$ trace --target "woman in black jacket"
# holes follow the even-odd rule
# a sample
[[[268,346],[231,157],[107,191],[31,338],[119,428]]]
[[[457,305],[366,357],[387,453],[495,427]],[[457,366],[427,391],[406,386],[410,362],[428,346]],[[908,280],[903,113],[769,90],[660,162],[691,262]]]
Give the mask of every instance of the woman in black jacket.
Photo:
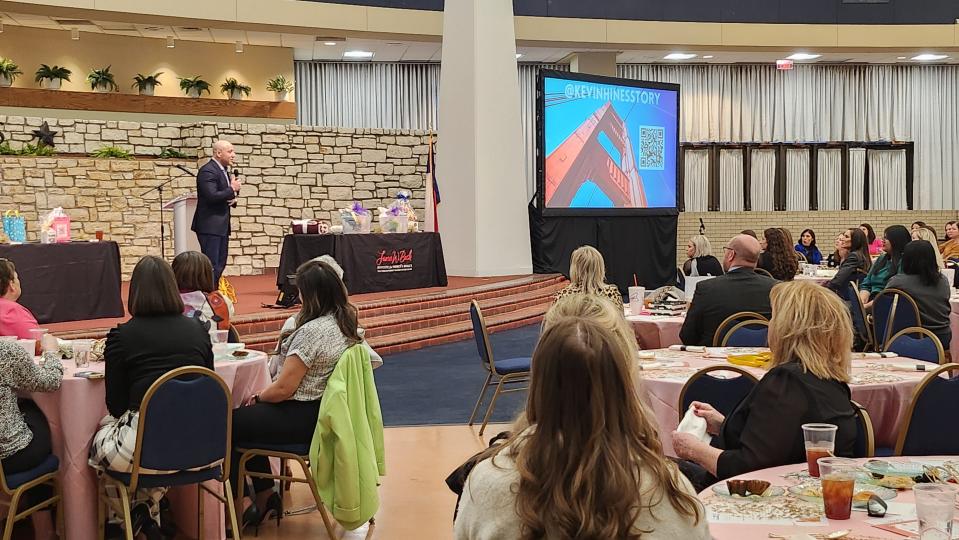
[[[842,235],[842,245],[837,251],[841,260],[837,274],[825,285],[845,299],[850,281],[860,281],[868,272],[872,264],[872,260],[868,253],[868,243],[866,235],[858,228],[852,228],[846,230]]]
[[[712,254],[711,245],[707,237],[703,235],[695,235],[688,241],[686,252],[688,257],[683,266],[683,272],[685,276],[719,276],[724,274],[721,264],[717,258]]]
[[[806,461],[802,424],[810,423],[830,423],[838,426],[834,451],[837,456],[852,456],[857,430],[856,414],[851,405],[848,385],[851,359],[852,325],[848,309],[838,297],[822,287],[806,280],[777,284],[771,292],[772,316],[769,331],[769,343],[773,358],[769,371],[729,416],[725,417],[708,404],[693,401],[694,413],[707,421],[707,431],[715,436],[709,445],[690,434],[674,432],[671,439],[677,456],[687,461],[679,466],[699,491],[719,480],[761,469]]]

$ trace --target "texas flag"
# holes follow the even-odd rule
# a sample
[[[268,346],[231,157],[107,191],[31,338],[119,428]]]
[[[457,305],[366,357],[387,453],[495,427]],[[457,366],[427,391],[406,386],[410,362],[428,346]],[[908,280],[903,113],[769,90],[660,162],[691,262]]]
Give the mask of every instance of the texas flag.
[[[436,176],[435,147],[432,132],[429,141],[429,149],[427,179],[428,185],[426,191],[425,218],[424,222],[425,230],[429,232],[439,232],[437,208],[441,201],[440,193]]]

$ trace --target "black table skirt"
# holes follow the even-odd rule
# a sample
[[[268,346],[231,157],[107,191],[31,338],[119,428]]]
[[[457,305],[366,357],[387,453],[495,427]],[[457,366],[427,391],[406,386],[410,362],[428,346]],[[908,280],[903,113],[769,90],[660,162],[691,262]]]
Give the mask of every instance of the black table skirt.
[[[295,273],[299,265],[313,258],[326,254],[333,256],[344,270],[344,281],[350,294],[399,290],[444,286],[448,284],[440,235],[436,233],[397,233],[393,234],[350,234],[346,235],[294,234],[286,235],[283,243],[277,277],[277,285],[280,290],[288,290],[292,284],[289,276]]]
[[[42,244],[0,245],[0,256],[14,262],[22,287],[22,294],[18,302],[28,308],[41,324],[90,319],[123,317],[125,313],[121,297],[121,277],[119,247],[115,242],[73,242],[57,244]]]

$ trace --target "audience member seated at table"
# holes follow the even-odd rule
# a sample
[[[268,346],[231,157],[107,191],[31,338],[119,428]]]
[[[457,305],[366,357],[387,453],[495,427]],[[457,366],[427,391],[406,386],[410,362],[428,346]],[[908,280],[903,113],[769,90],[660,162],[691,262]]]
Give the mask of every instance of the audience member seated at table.
[[[872,226],[868,223],[862,223],[859,228],[866,234],[869,247],[869,251],[871,256],[880,255],[883,251],[883,240],[877,236]]]
[[[950,317],[951,308],[950,301],[951,288],[946,277],[942,275],[935,258],[936,249],[926,240],[915,240],[906,245],[902,258],[902,270],[888,281],[887,288],[899,289],[908,294],[914,299],[918,307],[922,326],[937,335],[943,346],[948,351],[951,340]]]
[[[867,309],[871,307],[871,301],[878,293],[886,287],[889,280],[901,270],[902,254],[905,247],[911,240],[911,233],[903,225],[894,225],[885,229],[883,237],[884,254],[877,259],[866,276],[859,284],[860,296]]]
[[[959,222],[955,221],[948,221],[945,226],[945,241],[940,244],[939,247],[942,257],[946,261],[959,259]]]
[[[926,223],[922,221],[916,221],[912,223],[910,229],[912,233],[918,229],[927,227]]]
[[[131,471],[140,406],[146,392],[153,383],[170,370],[188,366],[214,367],[210,337],[204,325],[197,320],[182,316],[184,308],[171,266],[160,257],[146,256],[138,262],[132,273],[127,307],[132,319],[118,325],[108,333],[104,351],[105,369],[105,398],[109,414],[101,420],[99,429],[94,436],[90,452],[90,465],[97,468],[126,472]],[[133,505],[133,536],[142,531],[149,539],[159,535],[159,502],[167,488],[138,489]]]
[[[348,300],[346,288],[334,269],[325,263],[311,259],[297,269],[296,280],[302,302],[294,331],[280,343],[278,372],[272,384],[233,412],[233,447],[254,447],[258,444],[310,444],[315,430],[321,400],[328,380],[341,356],[350,347],[363,341],[358,332],[358,311]],[[242,511],[244,524],[258,524],[271,516],[282,517],[282,503],[272,480],[252,478],[254,493],[236,502],[239,515]],[[249,471],[270,472],[270,464],[266,457],[255,457],[246,464]],[[239,456],[235,451],[231,463],[231,482],[239,486]]]
[[[711,244],[706,236],[702,235],[695,235],[690,240],[687,245],[686,253],[688,258],[683,265],[683,273],[687,276],[719,276],[724,273],[721,265],[718,259],[712,254]]]
[[[186,251],[176,256],[172,262],[172,266],[180,296],[184,304],[184,315],[195,318],[206,324],[212,321],[215,325],[210,324],[210,330],[228,330],[234,311],[233,303],[221,294],[213,284],[213,267],[208,257],[202,253],[194,251]]]
[[[796,252],[780,228],[767,228],[763,234],[762,246],[763,250],[758,262],[758,267],[767,271],[776,279],[782,281],[794,280],[799,268]]]
[[[836,268],[840,265],[843,258],[848,254],[848,250],[844,250],[843,246],[845,245],[844,237],[845,231],[839,233],[834,241],[834,250],[826,259],[826,263],[829,268]]]
[[[752,237],[758,240],[758,238],[757,234],[754,230],[750,229],[748,229],[741,231],[740,234],[747,235]]]
[[[768,317],[771,311],[769,300],[769,292],[777,282],[769,277],[758,274],[754,271],[759,256],[760,244],[756,239],[746,235],[736,235],[724,248],[723,266],[727,274],[699,283],[680,332],[682,343],[689,345],[712,345],[713,337],[719,325],[732,314],[743,311],[757,312]]]
[[[868,252],[868,245],[865,234],[858,228],[847,229],[840,237],[841,244],[837,252],[840,262],[838,270],[831,280],[825,284],[845,299],[850,282],[859,282],[869,271],[872,265],[872,260]]]
[[[526,410],[508,441],[489,450],[489,457],[478,462],[469,474],[463,489],[454,526],[456,540],[484,540],[530,538],[589,538],[710,539],[704,511],[689,483],[664,456],[653,416],[636,394],[635,343],[627,343],[619,333],[600,321],[580,316],[563,316],[545,329],[534,351]],[[560,300],[555,307],[567,302],[587,302],[580,296]]]
[[[0,290],[2,294],[0,298],[0,335],[9,336],[16,336],[20,339],[33,339],[29,331],[39,327],[38,323],[32,313],[25,307],[17,302],[21,294],[21,284],[13,262],[6,259],[0,259]]]
[[[558,299],[575,294],[591,294],[607,297],[619,306],[623,305],[623,296],[615,285],[605,284],[605,265],[602,253],[590,246],[582,246],[574,250],[571,256],[569,276],[571,283],[559,291],[554,298]]]
[[[922,226],[924,227],[914,228],[911,232],[911,237],[913,241],[918,240],[924,240],[930,243],[935,248],[934,252],[937,266],[941,269],[946,268],[945,262],[938,248],[938,240],[934,231],[927,226]]]
[[[15,341],[0,341],[0,399],[0,462],[7,480],[11,475],[37,468],[52,453],[50,428],[44,415],[33,401],[26,399],[18,399],[17,392],[53,392],[60,388],[63,372],[56,338],[49,334],[42,336],[42,361],[39,366]],[[51,540],[57,538],[50,509],[48,509],[31,515],[35,540]],[[26,507],[35,505],[53,495],[50,486],[41,486],[28,491],[26,495]]]
[[[795,245],[795,250],[804,256],[807,263],[819,265],[822,261],[822,255],[816,244],[816,239],[815,232],[811,229],[806,229],[802,231],[800,238],[800,242]]]
[[[848,385],[851,367],[852,325],[848,308],[836,295],[812,282],[799,281],[777,285],[772,292],[772,317],[769,330],[769,343],[773,358],[766,374],[727,418],[707,403],[693,402],[694,413],[706,420],[708,433],[715,436],[709,445],[690,434],[674,432],[671,437],[677,457],[688,461],[679,464],[698,491],[720,480],[761,469],[802,462],[806,459],[802,426],[806,423],[830,423],[838,426],[835,449],[836,456],[852,457],[857,430],[857,422]]]

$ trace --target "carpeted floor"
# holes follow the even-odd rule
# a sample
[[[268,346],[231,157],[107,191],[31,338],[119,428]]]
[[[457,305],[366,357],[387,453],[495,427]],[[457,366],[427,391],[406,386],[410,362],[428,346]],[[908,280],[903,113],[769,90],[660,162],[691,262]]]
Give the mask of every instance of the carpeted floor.
[[[386,426],[445,424],[465,424],[487,374],[482,366],[473,340],[469,340],[392,355],[384,358],[384,365],[375,371],[375,380]],[[531,355],[539,334],[540,324],[535,324],[516,329],[491,334],[494,357],[500,359]],[[491,421],[510,422],[525,403],[527,391],[502,394],[497,402]],[[485,408],[493,392],[491,387],[477,417],[477,423],[481,423]]]

